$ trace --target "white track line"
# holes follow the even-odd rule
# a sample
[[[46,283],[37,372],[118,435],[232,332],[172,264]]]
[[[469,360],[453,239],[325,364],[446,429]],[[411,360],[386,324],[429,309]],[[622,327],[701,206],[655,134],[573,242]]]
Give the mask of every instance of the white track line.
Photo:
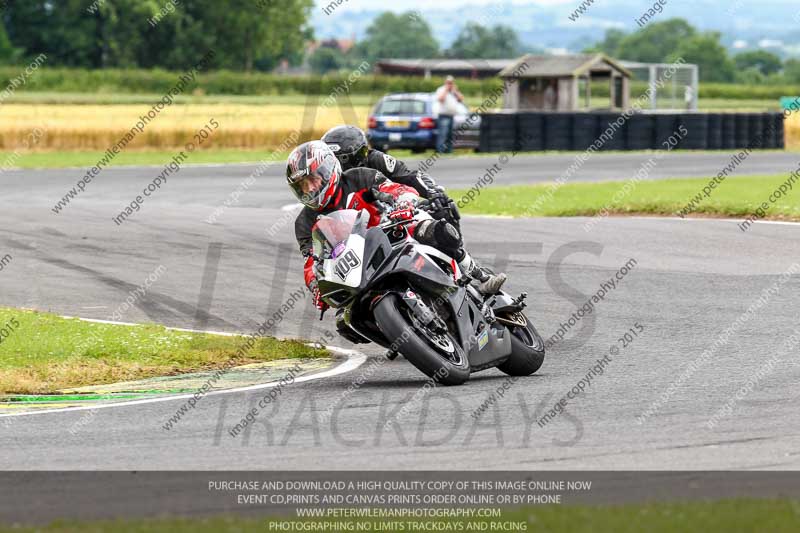
[[[678,217],[630,217],[632,218],[636,218],[644,220],[648,219],[673,220],[698,221],[727,221],[739,223],[745,219],[731,218],[723,218],[691,217],[682,218]],[[800,222],[764,220],[758,220],[753,222],[753,226],[765,224],[778,225],[788,225],[793,226],[800,225]]]
[[[192,398],[194,394],[189,393],[178,395],[173,395],[155,398],[150,398],[113,403],[50,409],[20,413],[0,414],[0,418],[18,417],[57,413],[124,407],[138,405],[164,402]],[[366,361],[366,355],[356,351],[333,346],[325,346],[329,350],[344,355],[347,359],[342,363],[328,370],[295,378],[294,383],[316,380],[343,374],[356,369]],[[202,397],[217,395],[230,394],[271,388],[277,386],[281,380],[243,387],[208,392]],[[245,335],[225,332],[201,331],[180,328],[166,328],[171,330],[229,336]],[[119,322],[95,319],[88,319],[64,316],[63,318],[76,318],[89,322],[136,326],[141,324]]]
[[[744,219],[725,217],[716,218],[712,217],[687,217],[683,218],[679,217],[653,216],[630,216],[628,217],[622,216],[607,217],[615,220],[627,218],[639,220],[660,220],[683,221],[691,221],[698,222],[702,221],[727,222],[734,222],[738,223]],[[758,220],[753,222],[753,226],[762,224],[785,225],[795,226],[800,225],[800,222],[764,220]],[[581,217],[584,218],[594,218],[592,217]]]

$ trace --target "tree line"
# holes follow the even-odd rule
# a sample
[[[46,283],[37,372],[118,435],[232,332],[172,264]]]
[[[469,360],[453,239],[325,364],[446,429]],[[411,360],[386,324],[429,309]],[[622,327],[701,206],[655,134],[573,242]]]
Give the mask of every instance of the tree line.
[[[190,66],[209,49],[216,51],[214,68],[248,71],[270,71],[283,59],[295,66],[303,62],[307,43],[315,37],[309,23],[313,0],[123,0],[3,0],[6,4],[0,4],[0,64],[19,64],[41,53],[47,54],[49,66],[79,67],[92,69],[115,68],[159,68],[179,70]],[[399,14],[385,12],[372,21],[363,40],[345,54],[333,41],[324,42],[308,59],[313,71],[320,73],[342,69],[383,58],[440,57],[500,58],[517,56],[526,51],[513,29],[500,25],[488,28],[475,23],[467,23],[449,48],[441,51],[429,25],[417,11]]]
[[[308,22],[313,0],[9,0],[1,12],[0,39],[0,63],[20,63],[43,52],[48,56],[48,65],[97,69],[110,68],[158,68],[182,70],[190,67],[209,50],[215,50],[214,63],[209,67],[236,70],[272,70],[283,57],[296,63],[302,60],[306,42],[314,36]]]
[[[451,45],[443,49],[433,34],[430,26],[416,10],[398,14],[385,12],[374,19],[365,31],[365,37],[349,50],[345,51],[340,50],[336,42],[331,40],[326,42],[311,54],[309,61],[312,70],[319,73],[351,67],[365,60],[372,63],[381,58],[430,58],[491,59],[514,58],[537,49],[523,45],[513,28],[500,24],[489,27],[473,22],[466,22]]]
[[[790,58],[784,61],[776,54],[763,50],[747,50],[731,56],[721,41],[721,33],[712,31],[700,32],[684,19],[674,18],[660,22],[652,23],[637,31],[629,33],[616,29],[607,30],[603,40],[587,50],[603,52],[613,57],[631,61],[658,63],[670,63],[680,58],[699,66],[700,80],[707,82],[734,82],[752,85],[800,83],[800,60]]]
[[[630,33],[615,29],[607,30],[603,40],[584,50],[585,53],[602,52],[612,57],[630,61],[657,63],[671,63],[680,58],[699,66],[701,81],[755,85],[800,83],[800,60],[790,58],[784,61],[776,54],[763,50],[750,50],[731,55],[721,41],[721,34],[717,32],[700,32],[684,19],[676,18],[650,24]],[[535,48],[523,45],[513,28],[501,25],[487,27],[471,22],[466,23],[449,48],[442,49],[434,37],[428,24],[414,11],[401,14],[384,13],[375,19],[368,29],[365,38],[346,53],[339,50],[333,41],[317,49],[309,58],[313,70],[320,73],[347,68],[365,59],[372,61],[379,58],[473,58],[488,59],[517,57],[527,52],[538,52]],[[388,33],[384,28],[393,28]]]
[[[49,66],[78,67],[91,69],[132,68],[182,70],[191,66],[210,49],[216,53],[211,68],[239,71],[272,71],[283,59],[296,66],[306,60],[313,71],[321,74],[352,69],[366,61],[372,64],[379,58],[513,58],[539,49],[523,44],[513,28],[502,25],[486,26],[468,21],[446,49],[435,38],[431,28],[418,11],[400,13],[384,12],[372,21],[362,39],[343,52],[336,40],[324,41],[306,58],[307,43],[315,38],[309,20],[314,0],[58,0],[0,0],[0,64],[20,64],[44,52]],[[602,52],[619,59],[646,62],[672,62],[679,58],[699,65],[702,82],[737,82],[751,85],[800,83],[800,59],[786,59],[764,50],[753,50],[731,55],[720,40],[719,32],[701,32],[683,19],[676,18],[650,24],[630,33],[610,28],[603,39],[584,52]]]

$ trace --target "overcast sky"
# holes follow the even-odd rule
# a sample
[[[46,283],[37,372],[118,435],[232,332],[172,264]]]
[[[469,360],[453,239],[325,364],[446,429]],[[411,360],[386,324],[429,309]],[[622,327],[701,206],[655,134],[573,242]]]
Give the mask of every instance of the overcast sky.
[[[535,5],[559,5],[576,6],[580,4],[580,0],[403,0],[393,5],[388,5],[372,0],[345,0],[336,9],[348,7],[352,9],[387,10],[401,12],[413,9],[434,9],[438,7],[451,8],[469,4],[481,4],[504,3]],[[740,3],[744,11],[748,9],[757,9],[758,2],[751,0],[720,0],[721,8]],[[315,0],[316,9],[320,10],[335,0]],[[772,0],[777,4],[795,5],[798,0]],[[691,4],[691,0],[672,0],[672,2],[680,4]],[[652,6],[653,2],[648,0],[641,0],[642,7]],[[617,2],[613,0],[604,0],[604,3],[612,5]]]
[[[395,5],[388,5],[380,3],[376,3],[375,0],[344,0],[342,4],[336,8],[340,9],[348,7],[355,10],[365,9],[374,10],[378,9],[399,12],[407,11],[411,9],[438,8],[438,7],[449,8],[457,7],[468,4],[478,4],[507,3],[502,0],[436,0],[432,2],[431,0],[403,0]],[[554,5],[575,3],[575,0],[513,0],[509,3],[515,4]],[[316,0],[317,9],[321,9],[336,0]]]
[[[558,49],[566,47],[580,49],[601,39],[604,32],[610,28],[617,28],[627,32],[639,30],[635,19],[648,8],[652,8],[654,0],[596,0],[586,13],[576,21],[567,18],[584,0],[402,0],[398,2],[377,2],[373,0],[314,0],[315,6],[312,11],[312,24],[318,37],[323,38],[355,35],[359,39],[372,20],[364,20],[356,14],[367,10],[373,14],[387,9],[396,13],[419,10],[427,16],[441,10],[440,16],[430,16],[428,20],[435,36],[442,46],[448,46],[467,21],[479,22],[485,26],[492,25],[494,20],[513,27],[525,44]],[[720,31],[727,46],[735,39],[754,45],[764,39],[780,40],[792,45],[783,52],[793,55],[800,55],[799,0],[667,0],[663,14],[658,15],[657,20],[661,21],[676,17],[684,18],[698,29]],[[337,5],[330,18],[322,9],[332,3]],[[489,5],[507,7],[501,11],[493,10]],[[516,11],[508,6],[527,6]],[[516,12],[524,13],[524,17],[513,18]]]

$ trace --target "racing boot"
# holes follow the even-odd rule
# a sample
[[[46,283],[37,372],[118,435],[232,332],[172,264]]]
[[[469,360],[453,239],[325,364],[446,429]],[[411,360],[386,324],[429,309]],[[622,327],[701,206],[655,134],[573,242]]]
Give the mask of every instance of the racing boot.
[[[496,294],[506,280],[506,274],[495,274],[478,266],[467,252],[463,249],[461,235],[453,225],[443,220],[423,220],[417,227],[415,231],[415,238],[421,243],[430,245],[445,252],[456,259],[462,272],[480,283],[477,288],[482,295]]]
[[[484,295],[489,295],[497,293],[505,282],[507,278],[505,273],[495,274],[481,267],[474,261],[469,253],[464,250],[464,256],[459,262],[459,268],[465,273],[479,282],[477,288],[480,293]]]

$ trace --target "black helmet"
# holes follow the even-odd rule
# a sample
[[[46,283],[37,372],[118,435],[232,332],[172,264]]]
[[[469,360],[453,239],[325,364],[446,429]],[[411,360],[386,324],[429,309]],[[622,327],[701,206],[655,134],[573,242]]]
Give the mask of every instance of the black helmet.
[[[320,141],[310,141],[300,145],[291,152],[288,158],[286,170],[287,181],[292,191],[301,203],[314,210],[320,210],[327,206],[338,192],[341,169],[340,164],[328,146]]]
[[[332,128],[324,134],[321,140],[329,146],[341,164],[343,171],[352,168],[366,166],[367,162],[368,146],[367,138],[364,132],[358,127],[347,125],[343,125]]]

